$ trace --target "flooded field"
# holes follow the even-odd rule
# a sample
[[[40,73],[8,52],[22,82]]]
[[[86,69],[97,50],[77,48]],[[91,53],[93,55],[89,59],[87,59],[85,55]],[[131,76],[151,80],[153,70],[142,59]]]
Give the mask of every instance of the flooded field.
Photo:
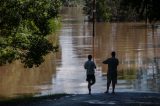
[[[18,61],[10,65],[2,66],[0,69],[0,97],[16,96],[21,95],[41,95],[59,93],[70,93],[81,94],[88,93],[86,78],[86,74],[83,65],[87,58],[88,54],[93,54],[92,41],[93,40],[92,33],[92,23],[85,22],[85,17],[82,13],[82,10],[78,8],[65,8],[62,12],[62,29],[58,32],[59,52],[46,56],[46,61],[39,68],[29,69],[24,69],[22,65]],[[158,28],[154,29],[154,31],[149,27],[145,27],[145,23],[96,23],[96,30],[94,48],[94,60],[97,66],[96,75],[96,83],[93,87],[93,93],[100,93],[106,91],[106,79],[107,65],[103,65],[102,61],[111,56],[110,55],[111,51],[116,51],[120,64],[118,67],[118,83],[116,87],[116,91],[121,92],[160,92],[160,53],[160,29]]]

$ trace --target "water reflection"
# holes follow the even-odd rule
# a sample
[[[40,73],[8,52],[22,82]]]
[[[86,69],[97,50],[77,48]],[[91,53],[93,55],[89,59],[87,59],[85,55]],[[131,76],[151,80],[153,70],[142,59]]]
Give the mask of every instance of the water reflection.
[[[46,61],[38,68],[29,69],[25,69],[21,63],[17,61],[14,63],[13,64],[0,67],[0,98],[11,97],[26,95],[30,95],[41,94],[41,91],[44,90],[48,89],[49,88],[43,85],[53,84],[52,83],[52,75],[55,74],[55,66],[53,63],[52,59],[54,58],[53,55],[50,55],[46,56]]]
[[[94,87],[94,92],[103,92],[106,88],[106,78],[105,74],[106,74],[107,67],[101,63],[105,59],[110,56],[111,51],[113,50],[117,52],[117,55],[120,61],[120,65],[118,69],[119,70],[118,74],[119,81],[118,79],[117,91],[131,91],[154,92],[160,92],[159,79],[159,47],[160,43],[158,42],[160,38],[159,35],[159,29],[155,29],[153,32],[151,28],[148,28],[145,27],[144,23],[96,23],[95,50],[95,61],[98,66],[96,73],[97,77],[97,82]],[[54,78],[61,80],[55,83],[61,84],[57,88],[64,86],[61,90],[68,93],[85,93],[87,92],[85,80],[85,71],[83,68],[83,62],[85,61],[88,54],[92,54],[92,24],[87,22],[83,22],[82,18],[82,14],[77,14],[77,10],[72,8],[73,9],[65,9],[68,13],[62,18],[65,18],[65,21],[63,21],[64,25],[60,35],[60,43],[62,51],[61,57],[59,57],[59,60],[62,61],[59,66],[57,64],[58,73],[60,73],[55,76],[62,76]],[[68,22],[69,18],[73,19]]]
[[[11,96],[22,94],[42,94],[40,95],[55,93],[88,93],[85,72],[83,65],[87,59],[87,55],[92,53],[92,23],[84,22],[84,17],[81,9],[77,8],[65,8],[62,12],[63,24],[62,28],[59,33],[59,42],[60,48],[59,52],[54,55],[47,55],[45,63],[38,68],[29,70],[24,68],[17,62],[8,66],[4,66],[0,68],[0,96]],[[102,61],[109,57],[112,50],[116,51],[120,62],[118,69],[118,84],[115,91],[124,92],[128,91],[135,92],[133,91],[152,92],[159,92],[160,90],[160,50],[160,29],[158,28],[153,31],[149,26],[147,29],[143,23],[96,23],[95,49],[95,61],[97,65],[96,78],[97,79],[96,83],[93,87],[93,92],[96,93],[104,92],[106,89],[106,74],[107,66],[102,64]]]

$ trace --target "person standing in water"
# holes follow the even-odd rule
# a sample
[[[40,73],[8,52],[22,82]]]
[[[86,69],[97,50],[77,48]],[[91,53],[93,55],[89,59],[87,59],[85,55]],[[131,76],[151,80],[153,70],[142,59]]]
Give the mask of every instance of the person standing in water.
[[[107,59],[104,61],[103,60],[103,64],[108,64],[107,80],[107,89],[105,93],[108,93],[109,92],[109,88],[112,81],[112,93],[114,94],[115,93],[114,89],[115,91],[115,86],[117,83],[117,66],[119,65],[119,61],[116,57],[115,59],[116,52],[115,54],[114,50],[111,54],[112,57]]]
[[[85,62],[84,67],[86,70],[86,78],[87,76],[86,81],[88,82],[88,86],[89,94],[91,94],[91,87],[94,83],[95,84],[96,81],[95,76],[95,72],[96,66],[94,62],[93,60],[92,62],[92,55],[88,55],[88,60]]]

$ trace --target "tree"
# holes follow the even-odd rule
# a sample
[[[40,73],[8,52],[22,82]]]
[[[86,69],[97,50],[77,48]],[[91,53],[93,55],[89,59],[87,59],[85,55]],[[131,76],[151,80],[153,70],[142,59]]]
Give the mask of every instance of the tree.
[[[122,10],[126,9],[128,10],[129,8],[137,14],[137,18],[140,20],[143,20],[148,19],[151,24],[153,22],[154,23],[159,20],[160,20],[160,11],[159,13],[160,5],[160,1],[158,0],[122,0],[121,5],[123,7]]]
[[[160,20],[160,0],[97,0],[96,4],[97,12],[97,21],[101,20],[104,21],[142,21],[148,19],[150,23],[154,23]],[[92,12],[92,0],[85,0],[85,5],[84,9],[85,13],[89,16],[89,20],[91,20]]]
[[[88,15],[89,20],[92,20],[92,16],[93,8],[93,0],[85,0],[85,5],[83,9],[85,14]]]
[[[112,16],[111,11],[111,9],[108,5],[109,1],[108,3],[108,0],[96,0],[96,20],[99,21],[109,21],[110,20]],[[92,19],[93,5],[93,0],[85,0],[84,13],[88,15],[88,18],[90,22]]]
[[[52,43],[47,40],[46,36],[54,32],[53,28],[54,29],[55,29],[55,25],[53,25],[58,17],[59,7],[60,9],[61,4],[60,0],[1,0],[0,5],[0,15],[1,13],[0,22],[0,65],[1,65],[13,62],[15,60],[20,59],[22,63],[24,63],[25,67],[29,67],[38,66],[44,61],[43,56],[44,56],[48,53],[57,49],[57,47],[54,47]]]

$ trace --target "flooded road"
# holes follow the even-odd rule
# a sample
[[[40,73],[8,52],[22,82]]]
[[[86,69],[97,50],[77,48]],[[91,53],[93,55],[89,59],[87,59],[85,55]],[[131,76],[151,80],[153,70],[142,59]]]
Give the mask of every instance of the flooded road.
[[[160,77],[159,62],[159,58],[160,42],[159,44],[160,36],[160,29],[155,29],[154,33],[150,27],[146,28],[144,23],[96,23],[96,29],[95,42],[94,55],[95,53],[94,59],[98,67],[96,73],[97,82],[93,87],[93,92],[104,92],[106,89],[106,76],[107,66],[102,64],[102,61],[110,56],[111,51],[117,51],[117,56],[120,60],[120,64],[118,68],[118,82],[117,86],[116,91],[122,92],[129,91],[133,92],[137,91],[144,92],[159,92],[160,88],[159,84],[160,82],[159,75]],[[88,92],[86,88],[87,84],[85,81],[85,71],[83,68],[84,63],[87,59],[87,55],[92,54],[92,23],[84,22],[84,17],[79,9],[74,8],[74,9],[65,9],[64,14],[66,10],[67,10],[67,14],[62,15],[64,19],[63,23],[63,27],[60,33],[59,41],[60,41],[61,54],[59,56],[59,62],[56,66],[57,71],[56,77],[53,81],[59,85],[53,87],[53,91],[57,88],[56,92],[60,92],[63,91],[69,93],[86,93]]]
[[[160,62],[159,58],[160,54],[159,55],[160,49],[160,29],[156,28],[153,33],[152,28],[146,28],[144,23],[96,23],[96,29],[95,42],[94,55],[95,53],[94,59],[98,67],[96,73],[97,82],[93,87],[93,92],[104,92],[106,89],[106,76],[107,66],[102,64],[102,61],[111,56],[110,55],[111,51],[116,51],[120,62],[118,69],[118,84],[116,90],[120,92],[128,91],[135,92],[133,91],[150,92],[160,92],[160,72],[159,68]],[[64,19],[63,23],[63,27],[61,31],[59,39],[61,48],[61,54],[59,58],[59,64],[55,65],[57,66],[58,73],[56,74],[55,83],[60,84],[56,87],[63,91],[69,93],[87,93],[85,78],[85,71],[82,66],[87,59],[88,54],[93,54],[92,51],[92,23],[84,22],[84,17],[81,13],[81,11],[75,9],[65,9],[64,14],[66,10],[67,10],[67,14],[62,15]]]
[[[28,94],[39,95],[51,94],[60,93],[64,93],[81,94],[88,93],[86,78],[86,73],[83,67],[84,63],[87,59],[88,54],[92,54],[93,49],[92,46],[92,23],[86,22],[84,20],[85,18],[83,14],[81,9],[75,8],[65,8],[62,12],[62,29],[58,33],[59,47],[59,52],[52,54],[48,55],[45,62],[39,68],[31,69],[24,69],[22,65],[17,62],[8,66],[4,66],[0,68],[0,97],[11,96],[24,95]],[[144,23],[96,23],[96,27],[94,55],[94,60],[97,66],[96,73],[96,83],[93,87],[93,93],[100,93],[106,91],[106,79],[107,65],[103,65],[102,61],[111,56],[110,55],[111,51],[116,51],[120,64],[118,67],[118,83],[116,87],[115,91],[122,92],[160,92],[160,53],[160,29],[156,28],[154,31],[149,27],[146,28]]]

